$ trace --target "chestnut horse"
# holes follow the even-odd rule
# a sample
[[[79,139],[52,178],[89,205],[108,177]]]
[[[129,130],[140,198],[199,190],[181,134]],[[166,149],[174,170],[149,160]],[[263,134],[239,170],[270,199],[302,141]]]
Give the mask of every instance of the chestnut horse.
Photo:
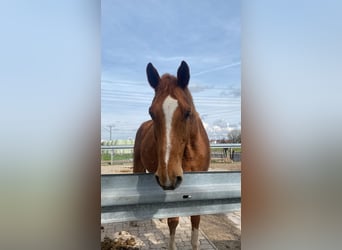
[[[210,158],[210,152],[208,136],[200,119],[199,115],[196,111],[188,86],[190,75],[189,68],[186,62],[182,61],[177,72],[177,78],[169,74],[165,74],[160,78],[158,72],[150,62],[146,68],[148,82],[155,91],[155,96],[149,109],[149,113],[152,119],[143,123],[138,130],[135,138],[134,155],[134,162],[133,173],[149,172],[155,173],[157,183],[165,190],[173,190],[181,184],[183,176],[183,172],[192,171],[207,171],[209,166]],[[198,231],[200,220],[200,215],[191,216],[192,229],[191,238],[192,249],[198,249]],[[179,217],[168,218],[168,224],[170,232],[170,236],[169,249],[176,249],[175,238],[175,232],[179,221]]]

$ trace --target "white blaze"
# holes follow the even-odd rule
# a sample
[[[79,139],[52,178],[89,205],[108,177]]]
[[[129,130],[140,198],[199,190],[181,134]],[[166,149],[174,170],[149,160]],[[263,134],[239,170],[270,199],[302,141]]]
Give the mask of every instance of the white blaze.
[[[178,106],[178,101],[170,96],[167,96],[163,103],[163,110],[165,118],[166,134],[166,145],[165,160],[166,168],[168,163],[171,149],[171,141],[170,137],[171,133],[171,128],[173,115],[175,111]]]

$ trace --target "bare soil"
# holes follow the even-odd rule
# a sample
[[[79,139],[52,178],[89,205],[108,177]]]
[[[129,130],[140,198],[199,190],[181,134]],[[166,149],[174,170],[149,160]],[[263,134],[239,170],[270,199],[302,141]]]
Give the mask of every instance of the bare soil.
[[[228,218],[226,214],[218,214],[214,215],[202,215],[201,218],[200,228],[212,243],[216,246],[218,250],[237,250],[241,249],[241,230]],[[106,174],[132,173],[133,171],[132,163],[123,163],[118,165],[105,165],[101,166],[101,174],[105,175]],[[222,162],[217,162],[215,163],[211,163],[209,171],[241,171],[241,162],[232,163]]]
[[[101,175],[112,174],[134,173],[133,172],[133,167],[132,163],[120,163],[122,164],[108,165],[102,165],[101,168]],[[241,162],[226,163],[224,162],[214,162],[216,163],[211,163],[209,170],[210,171],[241,171]]]
[[[216,246],[218,250],[223,250],[232,249],[237,250],[241,249],[241,230],[234,225],[231,220],[229,220],[225,214],[218,214],[214,215],[202,215],[201,217],[200,228],[211,242]]]

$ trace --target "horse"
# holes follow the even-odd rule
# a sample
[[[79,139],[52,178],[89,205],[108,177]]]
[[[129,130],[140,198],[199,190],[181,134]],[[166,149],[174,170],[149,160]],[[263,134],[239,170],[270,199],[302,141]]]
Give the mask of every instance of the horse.
[[[182,61],[177,71],[177,77],[167,73],[160,77],[158,72],[150,62],[146,68],[147,78],[150,85],[154,90],[155,95],[149,108],[149,113],[152,119],[142,123],[136,134],[134,149],[133,173],[143,173],[147,171],[154,174],[157,182],[162,189],[167,190],[173,190],[181,185],[184,172],[197,171],[208,171],[210,160],[210,150],[208,137],[200,117],[195,108],[191,94],[188,88],[190,77],[190,72],[189,67],[185,61]],[[198,233],[200,221],[200,215],[191,216],[192,231],[191,235],[192,250],[198,249]],[[179,217],[174,217],[167,220],[170,233],[169,250],[176,250],[175,237],[176,228],[179,222]]]

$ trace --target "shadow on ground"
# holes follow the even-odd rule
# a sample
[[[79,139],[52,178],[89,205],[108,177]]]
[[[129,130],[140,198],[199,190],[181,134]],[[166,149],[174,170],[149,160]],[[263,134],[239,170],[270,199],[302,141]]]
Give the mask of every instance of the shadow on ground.
[[[241,233],[240,229],[236,227],[232,221],[228,219],[226,215],[222,214],[218,214],[214,215],[202,215],[201,220],[200,227],[208,239],[216,246],[218,250],[229,250],[227,249],[237,250],[241,249]]]

